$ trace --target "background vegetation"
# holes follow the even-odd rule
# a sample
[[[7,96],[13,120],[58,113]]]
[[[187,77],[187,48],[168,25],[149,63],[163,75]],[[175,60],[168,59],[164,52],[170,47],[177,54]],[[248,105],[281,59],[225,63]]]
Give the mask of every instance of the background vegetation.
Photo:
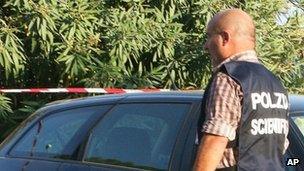
[[[263,63],[278,76],[291,93],[304,93],[304,66],[304,53],[303,49],[304,39],[304,32],[303,1],[267,0],[260,1],[252,0],[228,0],[224,1],[216,0],[73,0],[7,0],[0,2],[0,88],[62,87],[82,87],[157,88],[186,89],[191,88],[200,89],[205,86],[210,74],[209,57],[203,49],[203,45],[205,38],[205,31],[207,23],[214,14],[220,10],[236,7],[241,8],[251,14],[254,18],[257,29],[257,51]],[[68,97],[64,95],[24,95],[2,94],[0,98],[0,140],[26,116],[37,108],[48,101]]]

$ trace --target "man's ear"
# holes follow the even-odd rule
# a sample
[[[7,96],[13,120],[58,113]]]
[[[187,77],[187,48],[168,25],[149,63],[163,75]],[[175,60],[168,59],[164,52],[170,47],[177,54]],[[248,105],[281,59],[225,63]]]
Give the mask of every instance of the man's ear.
[[[230,33],[226,31],[222,31],[220,34],[222,38],[222,45],[224,46],[230,41],[231,37]]]

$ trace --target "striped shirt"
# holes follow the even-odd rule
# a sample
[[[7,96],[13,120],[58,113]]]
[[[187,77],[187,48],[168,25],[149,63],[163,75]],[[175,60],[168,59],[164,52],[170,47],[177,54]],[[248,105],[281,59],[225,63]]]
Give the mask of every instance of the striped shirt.
[[[236,146],[236,131],[240,122],[242,106],[243,93],[239,84],[226,74],[219,71],[211,83],[210,94],[206,103],[207,108],[205,109],[206,117],[204,124],[202,128],[202,132],[208,133],[221,136],[227,137],[229,141],[227,147],[224,152],[223,156],[217,168],[221,168],[228,167],[236,165],[236,160],[238,153]],[[225,63],[231,61],[245,61],[249,62],[260,63],[255,52],[256,51],[245,51],[237,54],[228,58],[219,65],[213,69],[214,74]],[[286,141],[285,146],[286,148],[288,145],[288,141]]]

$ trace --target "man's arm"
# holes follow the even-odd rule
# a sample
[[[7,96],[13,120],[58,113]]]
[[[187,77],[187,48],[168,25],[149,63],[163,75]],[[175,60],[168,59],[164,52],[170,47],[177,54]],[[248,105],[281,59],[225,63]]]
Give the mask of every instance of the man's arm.
[[[196,159],[193,169],[195,171],[214,171],[219,163],[223,156],[223,154],[228,142],[228,138],[226,137],[205,133],[202,138],[201,143],[200,143]]]
[[[229,141],[235,140],[236,135],[236,131],[241,114],[241,105],[242,93],[240,85],[234,81],[234,80],[224,73],[219,73],[215,78],[211,86],[210,95],[207,99],[206,110],[205,108],[206,119],[203,125],[201,132],[203,134],[196,158],[196,161],[193,168],[196,171],[207,171],[211,170],[214,171],[219,164],[222,166],[229,167],[230,165],[234,165],[235,161],[233,159],[229,158],[223,154]],[[220,161],[225,157],[226,165]]]

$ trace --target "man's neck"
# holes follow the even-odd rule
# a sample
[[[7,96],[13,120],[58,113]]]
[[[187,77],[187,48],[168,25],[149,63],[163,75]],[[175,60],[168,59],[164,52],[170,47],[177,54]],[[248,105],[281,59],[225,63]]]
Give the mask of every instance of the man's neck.
[[[234,60],[236,61],[240,59],[244,56],[250,56],[255,59],[252,60],[254,61],[258,61],[256,53],[254,50],[244,50],[246,51],[242,51],[234,54],[228,57],[217,64],[218,65],[213,66],[212,71],[215,72],[225,63],[230,61]]]

